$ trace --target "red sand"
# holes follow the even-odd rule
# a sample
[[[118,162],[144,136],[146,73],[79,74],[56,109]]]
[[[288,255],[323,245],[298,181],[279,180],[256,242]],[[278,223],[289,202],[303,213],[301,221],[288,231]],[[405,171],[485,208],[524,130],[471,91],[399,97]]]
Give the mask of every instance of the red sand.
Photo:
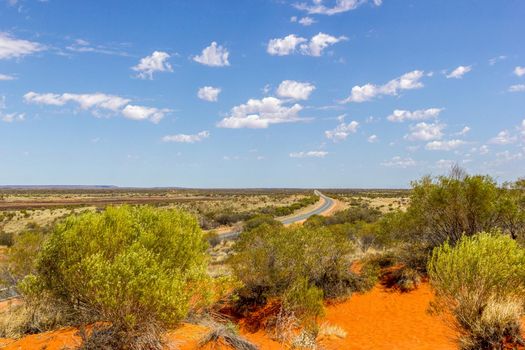
[[[433,297],[428,284],[424,283],[418,289],[409,293],[401,293],[378,286],[368,293],[353,295],[347,302],[326,306],[326,316],[321,322],[327,321],[332,325],[337,325],[347,332],[346,338],[321,340],[323,347],[328,350],[344,349],[359,350],[452,350],[457,348],[454,342],[454,333],[449,329],[441,318],[429,315],[427,311],[429,304]],[[8,350],[31,349],[41,349],[47,345],[46,350],[59,350],[67,346],[71,347],[78,346],[80,339],[75,329],[68,328],[58,331],[29,336],[17,341],[0,340],[0,348]],[[198,341],[206,332],[205,327],[185,324],[179,328],[168,333],[168,339],[181,350],[191,350],[197,348]],[[241,323],[241,333],[247,338],[259,346],[261,350],[278,350],[286,347],[269,339],[262,330],[252,333],[242,326],[247,324],[245,319]],[[227,350],[228,346],[218,346],[214,349]]]
[[[457,349],[454,339],[455,335],[441,318],[429,315],[426,311],[433,296],[428,284],[424,283],[416,290],[409,293],[403,293],[387,290],[379,285],[366,294],[355,294],[346,302],[327,307],[325,319],[331,324],[341,326],[347,333],[347,338],[324,342],[327,349],[343,349],[368,350],[372,349],[383,350],[403,350],[407,349],[430,350],[448,350]]]

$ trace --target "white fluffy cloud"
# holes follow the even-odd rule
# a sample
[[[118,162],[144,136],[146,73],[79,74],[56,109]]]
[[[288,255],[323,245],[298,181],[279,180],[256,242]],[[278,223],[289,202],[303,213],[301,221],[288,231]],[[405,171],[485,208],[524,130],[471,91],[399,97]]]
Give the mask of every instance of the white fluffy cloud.
[[[415,125],[409,126],[410,133],[404,136],[406,139],[412,141],[430,141],[440,139],[442,138],[443,134],[442,130],[445,128],[445,124],[432,123],[428,123],[422,122]]]
[[[519,77],[521,77],[525,75],[525,67],[517,66],[516,66],[514,70],[514,74]]]
[[[378,140],[378,136],[374,134],[370,136],[367,139],[368,142],[371,143],[376,143]]]
[[[328,156],[328,152],[324,151],[308,151],[306,152],[303,151],[299,152],[293,152],[288,155],[292,158],[324,158],[327,154]]]
[[[509,87],[508,91],[511,92],[521,92],[525,91],[525,84],[517,84]]]
[[[207,131],[202,131],[196,134],[184,134],[168,135],[163,137],[162,140],[164,142],[191,143],[199,142],[204,139],[209,137],[210,133]]]
[[[283,38],[276,38],[270,40],[267,46],[267,51],[270,55],[274,55],[281,56],[289,55],[295,52],[298,45],[307,41],[305,38],[299,37],[294,34],[291,34]]]
[[[424,120],[435,118],[437,118],[443,109],[439,108],[428,108],[430,109],[410,111],[406,110],[394,110],[392,114],[387,117],[387,121],[388,120],[392,122],[417,121]]]
[[[18,58],[35,53],[41,51],[45,50],[45,46],[38,43],[20,39],[16,39],[9,34],[8,33],[0,32],[0,59],[7,59]]]
[[[325,137],[333,141],[334,142],[345,140],[349,135],[356,132],[360,124],[356,121],[352,121],[349,123],[345,123],[343,122],[338,125],[335,129],[325,131]]]
[[[29,92],[24,95],[25,102],[49,105],[62,106],[69,102],[77,102],[82,109],[105,109],[113,111],[117,111],[130,102],[131,100],[117,96],[100,93],[86,94],[80,94],[66,93],[60,94],[46,93],[42,94],[33,92]]]
[[[464,75],[472,70],[472,66],[459,66],[456,68],[450,73],[446,75],[446,78],[450,79],[451,78],[459,79],[463,77],[463,75]]]
[[[65,93],[61,94],[28,92],[24,96],[25,102],[30,103],[43,105],[62,106],[68,103],[76,103],[81,109],[90,111],[94,116],[100,116],[103,111],[120,114],[126,118],[136,120],[148,120],[156,124],[168,113],[172,111],[168,109],[160,109],[129,104],[132,100],[117,96],[100,93],[86,94],[81,94]]]
[[[315,90],[315,86],[311,83],[307,83],[299,82],[291,80],[284,80],[279,86],[277,90],[277,95],[283,98],[290,98],[298,100],[307,100],[312,92]]]
[[[295,122],[302,120],[297,114],[304,108],[298,103],[288,107],[284,105],[282,100],[274,97],[266,97],[262,99],[251,99],[245,104],[233,107],[229,116],[220,121],[216,126],[224,128],[267,128],[272,124]]]
[[[434,141],[428,143],[425,147],[428,150],[432,150],[451,151],[467,143],[465,141],[457,139],[452,140]]]
[[[396,156],[389,160],[381,163],[382,166],[388,167],[403,168],[407,168],[416,165],[416,161],[409,157],[404,158],[399,156]]]
[[[502,130],[504,131],[499,132],[496,136],[489,140],[489,143],[493,144],[502,145],[511,144],[515,142],[518,139],[507,130]]]
[[[310,14],[333,15],[357,9],[360,6],[369,2],[373,3],[375,6],[379,6],[382,4],[382,0],[371,0],[373,1],[365,0],[336,0],[334,6],[328,6],[324,5],[322,0],[312,0],[311,3],[307,3],[303,2],[294,5],[297,9],[305,11]]]
[[[267,52],[271,55],[283,56],[292,54],[297,52],[303,55],[313,56],[318,57],[322,55],[324,49],[341,41],[347,40],[345,36],[336,37],[320,32],[309,40],[305,38],[296,36],[295,34],[291,34],[283,38],[277,38],[269,40],[267,47]]]
[[[16,77],[9,75],[4,74],[0,74],[0,81],[6,81],[15,80],[16,78]]]
[[[221,89],[219,88],[214,87],[210,86],[204,86],[204,87],[198,89],[197,95],[200,99],[211,102],[215,102],[219,100],[218,99]]]
[[[352,88],[350,96],[341,102],[346,103],[354,102],[358,103],[372,100],[376,97],[383,95],[396,95],[403,90],[409,90],[422,88],[425,85],[419,80],[424,76],[424,72],[419,70],[414,70],[414,71],[406,73],[400,77],[392,80],[383,85],[375,85],[370,83],[360,86],[357,85]]]
[[[164,117],[166,113],[171,111],[168,109],[160,109],[152,107],[147,107],[135,105],[127,105],[122,111],[122,115],[128,119],[137,120],[148,120],[154,123],[160,122]]]
[[[216,42],[212,42],[209,46],[204,49],[201,54],[193,57],[193,60],[204,65],[215,67],[221,67],[230,65],[229,60],[229,53],[227,49],[222,46],[217,44]]]
[[[131,68],[135,71],[138,72],[137,77],[144,79],[153,79],[153,73],[158,72],[171,72],[173,71],[172,67],[168,61],[170,57],[168,53],[160,51],[154,51],[151,55],[146,57],[142,58],[138,64]]]

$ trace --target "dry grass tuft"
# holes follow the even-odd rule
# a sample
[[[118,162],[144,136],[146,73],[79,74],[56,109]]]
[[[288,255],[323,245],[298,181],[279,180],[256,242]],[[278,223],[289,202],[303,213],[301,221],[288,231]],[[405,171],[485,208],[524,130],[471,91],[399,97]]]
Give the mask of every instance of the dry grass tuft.
[[[317,338],[320,339],[326,337],[335,337],[343,339],[347,337],[347,333],[344,329],[339,326],[330,324],[327,322],[325,322],[320,326],[319,331]]]
[[[236,350],[258,350],[258,347],[244,338],[238,334],[238,331],[234,324],[230,323],[223,324],[213,321],[207,321],[202,323],[211,330],[199,340],[199,348],[203,348],[209,344],[224,344],[228,345]]]

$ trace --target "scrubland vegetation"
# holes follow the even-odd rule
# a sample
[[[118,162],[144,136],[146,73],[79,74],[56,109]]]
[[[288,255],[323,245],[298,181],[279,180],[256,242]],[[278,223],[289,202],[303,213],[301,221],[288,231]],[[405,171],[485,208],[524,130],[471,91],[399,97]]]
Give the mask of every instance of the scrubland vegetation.
[[[302,225],[284,226],[274,219],[314,203],[318,198],[306,196],[285,205],[266,204],[226,222],[244,220],[243,231],[222,263],[226,272],[211,277],[208,272],[210,246],[197,217],[183,209],[131,206],[109,207],[105,210],[78,213],[58,222],[49,231],[38,228],[14,235],[0,235],[0,241],[10,246],[2,272],[3,284],[15,288],[24,302],[0,315],[0,336],[12,338],[68,325],[83,329],[84,349],[161,349],[165,331],[185,322],[198,322],[210,329],[200,344],[222,342],[238,349],[258,348],[239,335],[235,320],[266,309],[269,316],[261,326],[272,338],[292,348],[315,348],[322,334],[332,333],[344,338],[345,330],[322,321],[326,304],[341,302],[356,293],[365,292],[380,283],[407,294],[428,280],[437,298],[430,306],[433,312],[452,319],[461,349],[504,349],[522,344],[521,321],[525,313],[525,179],[499,186],[491,177],[467,174],[455,167],[449,176],[426,177],[414,182],[411,190],[392,193],[378,191],[358,192],[331,191],[332,196],[346,203],[346,208],[328,217],[312,216]],[[370,200],[396,197],[396,205],[381,207]]]

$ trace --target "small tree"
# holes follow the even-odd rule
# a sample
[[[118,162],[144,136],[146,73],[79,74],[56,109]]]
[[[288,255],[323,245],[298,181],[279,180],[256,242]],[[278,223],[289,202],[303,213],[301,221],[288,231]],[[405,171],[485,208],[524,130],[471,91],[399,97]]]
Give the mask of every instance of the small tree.
[[[520,318],[523,314],[522,301],[525,294],[525,250],[509,237],[498,232],[482,233],[469,237],[463,236],[454,247],[446,243],[434,250],[428,266],[430,281],[437,295],[439,304],[450,311],[455,317],[457,326],[462,334],[460,342],[463,349],[502,349],[503,340],[517,340],[520,336]]]
[[[102,321],[110,324],[112,346],[122,346],[132,344],[138,349],[149,349],[160,347],[156,332],[152,337],[151,331],[175,325],[186,316],[191,306],[205,300],[206,282],[205,268],[206,264],[205,252],[207,245],[195,218],[187,213],[177,210],[161,210],[146,206],[138,207],[123,206],[119,207],[108,207],[103,213],[87,213],[69,218],[55,228],[39,257],[35,276],[28,277],[22,284],[27,295],[36,296],[44,293],[94,321]]]

